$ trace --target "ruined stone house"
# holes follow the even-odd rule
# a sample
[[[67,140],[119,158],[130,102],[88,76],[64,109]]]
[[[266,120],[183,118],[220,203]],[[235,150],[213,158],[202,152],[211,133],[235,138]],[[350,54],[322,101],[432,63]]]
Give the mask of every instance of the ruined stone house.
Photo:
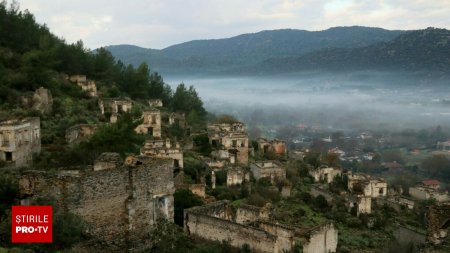
[[[213,151],[215,152],[211,154],[212,158],[206,157],[202,157],[202,160],[207,167],[212,170],[218,170],[223,169],[227,164],[228,166],[229,154],[230,153],[223,151],[224,152],[220,152],[225,156],[222,157],[219,152],[221,151]]]
[[[241,185],[245,182],[249,182],[250,180],[250,173],[246,170],[243,168],[235,167],[231,167],[227,169],[227,186]]]
[[[409,193],[412,198],[419,200],[423,200],[434,199],[438,202],[443,202],[450,201],[450,196],[447,191],[444,191],[440,189],[440,182],[436,180],[424,180],[419,184],[415,186],[409,188]]]
[[[379,206],[387,205],[392,208],[396,210],[397,212],[401,212],[406,209],[413,210],[416,204],[414,200],[408,197],[404,196],[390,196],[387,198],[377,198],[376,201]]]
[[[145,142],[144,147],[142,147],[140,151],[141,155],[146,156],[158,158],[173,159],[173,165],[172,163],[173,168],[184,168],[183,159],[183,152],[178,142],[173,146],[169,138],[164,141],[162,140],[156,140],[150,139]]]
[[[77,170],[62,170],[55,174],[39,171],[30,171],[23,173],[19,181],[21,200],[22,205],[33,204],[35,200],[41,197],[53,197],[62,210],[71,212],[81,217],[87,224],[89,228],[88,233],[92,236],[91,240],[95,241],[95,245],[102,245],[97,248],[87,250],[94,252],[121,252],[141,249],[146,246],[149,232],[155,225],[158,218],[165,218],[172,222],[174,213],[173,198],[174,189],[172,161],[168,159],[156,159],[144,156],[130,157],[124,162],[119,163],[117,154],[105,154],[96,160],[94,166],[95,170],[91,169]]]
[[[72,75],[74,76],[70,76],[69,79],[71,82],[75,82],[82,90],[88,92],[89,96],[93,97],[97,97],[97,89],[95,81],[87,79],[86,75]]]
[[[123,160],[118,153],[112,152],[105,152],[95,159],[93,169],[94,171],[105,170],[113,169],[117,168],[123,164]]]
[[[270,179],[271,183],[275,183],[275,180],[281,180],[286,178],[286,171],[284,167],[277,161],[257,161],[255,162],[250,164],[250,169],[255,179],[259,180],[261,178],[266,178]]]
[[[207,124],[207,128],[208,132],[235,132],[246,133],[246,127],[244,123],[240,122],[236,122],[232,123],[219,123]]]
[[[361,214],[371,214],[371,208],[372,198],[369,196],[360,195],[356,195],[350,194],[352,195],[347,196],[347,206],[350,212],[352,208],[356,209],[356,215],[358,216]]]
[[[310,186],[310,192],[311,196],[316,197],[320,195],[321,195],[326,199],[329,204],[332,204],[334,201],[334,196],[331,192],[326,189],[324,189],[324,186],[319,184],[314,184]]]
[[[232,132],[222,137],[221,141],[221,145],[222,143],[224,149],[227,149],[229,153],[232,158],[230,158],[230,161],[234,161],[233,164],[237,164],[246,165],[248,164],[248,160],[249,144],[248,135],[245,133],[234,133]]]
[[[41,150],[40,120],[37,116],[32,118],[18,119],[5,121],[0,123],[0,161],[4,161],[8,167],[16,167],[25,166],[31,162],[33,154],[39,154]]]
[[[88,124],[79,124],[71,127],[66,130],[65,137],[67,143],[70,144],[77,144],[81,142],[89,140],[90,137],[97,131],[97,127],[96,125]]]
[[[208,133],[210,144],[211,142],[212,147],[219,151],[224,152],[229,154],[223,155],[222,153],[222,157],[227,156],[231,164],[236,164],[247,165],[248,163],[249,143],[249,139],[247,133],[239,132],[210,132]]]
[[[430,206],[426,214],[427,228],[427,241],[431,243],[436,245],[441,244],[448,238],[450,226],[450,201],[445,203],[438,203]]]
[[[107,115],[110,119],[110,123],[116,123],[118,118],[122,112],[128,112],[132,109],[133,103],[131,99],[129,98],[109,98],[105,99],[100,99],[98,102],[99,107],[102,115]]]
[[[347,173],[348,179],[348,188],[351,193],[358,194],[362,194],[365,196],[369,196],[373,198],[382,197],[387,197],[387,183],[384,179],[380,178],[375,178],[365,174],[359,174],[349,172]]]
[[[148,102],[150,107],[156,108],[160,108],[163,107],[163,103],[161,99],[150,99]]]
[[[438,202],[443,202],[450,201],[450,197],[447,191],[442,191],[438,188],[431,187],[421,184],[418,185],[409,188],[409,196],[410,194],[412,198],[419,200],[423,200],[434,199]]]
[[[52,111],[53,102],[53,98],[51,93],[50,90],[40,87],[35,91],[33,95],[26,96],[22,96],[21,99],[21,104],[25,109],[29,109],[36,110],[42,113],[43,114],[50,114]]]
[[[262,208],[246,205],[241,205],[237,207],[232,206],[229,201],[219,201],[207,205],[185,209],[184,229],[190,235],[194,235],[208,240],[223,241],[228,241],[232,246],[240,248],[245,244],[250,246],[251,249],[257,252],[277,253],[286,252],[292,252],[296,244],[301,246],[304,253],[322,253],[336,252],[338,240],[337,238],[338,234],[332,223],[323,224],[312,229],[304,229],[280,224],[270,220],[271,214],[271,208],[264,207]]]
[[[271,152],[278,155],[284,155],[287,153],[287,149],[286,142],[282,140],[277,139],[271,140],[270,141],[264,138],[258,138],[257,140],[259,153],[261,154],[265,154]]]
[[[143,123],[136,127],[135,131],[140,134],[145,134],[149,136],[156,137],[161,137],[161,114],[159,110],[157,109],[151,109],[144,111],[142,115]]]
[[[187,126],[185,115],[184,113],[174,113],[176,112],[169,114],[169,125],[173,125],[175,124],[182,128],[188,127]]]
[[[341,176],[342,172],[343,171],[339,168],[327,167],[320,167],[318,168],[309,170],[309,174],[314,178],[314,182],[321,182],[332,183],[336,176]]]

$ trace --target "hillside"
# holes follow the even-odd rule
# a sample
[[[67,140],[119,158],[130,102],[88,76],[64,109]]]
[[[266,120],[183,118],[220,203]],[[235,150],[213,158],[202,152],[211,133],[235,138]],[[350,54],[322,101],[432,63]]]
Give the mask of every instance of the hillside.
[[[370,70],[378,70],[426,72],[431,72],[439,74],[448,74],[450,63],[450,31],[445,29],[428,28],[428,29],[407,32],[388,42],[383,42],[368,46],[359,48],[333,48],[320,50],[297,57],[274,58],[267,60],[263,63],[250,69],[245,70],[252,72],[293,72],[305,70]]]
[[[46,26],[37,23],[33,15],[27,11],[22,11],[15,5],[7,6],[5,2],[0,2],[0,18],[2,26],[0,30],[0,121],[22,118],[31,116],[40,118],[42,150],[41,155],[37,157],[34,166],[38,168],[58,167],[92,163],[94,156],[105,151],[116,151],[122,154],[138,152],[142,141],[138,138],[133,138],[134,134],[132,126],[141,118],[142,111],[148,107],[148,99],[161,99],[167,111],[184,112],[187,116],[187,121],[202,122],[206,112],[194,88],[181,85],[174,91],[167,85],[159,74],[152,72],[145,63],[135,67],[118,62],[106,49],[99,49],[93,52],[85,48],[81,41],[70,45],[50,32]],[[66,130],[78,124],[93,124],[102,126],[109,122],[109,118],[101,113],[98,105],[100,99],[109,99],[111,98],[125,98],[133,100],[133,108],[129,122],[124,122],[125,126],[105,128],[105,134],[100,133],[98,137],[99,143],[72,147],[66,145]],[[94,96],[77,86],[72,79],[73,75],[80,75],[96,86]],[[35,94],[40,90],[46,94],[48,107],[44,110],[36,109]],[[130,138],[122,138],[116,130],[127,130],[131,129]],[[196,116],[188,118],[191,113]]]
[[[400,31],[390,31],[379,28],[375,28],[352,26],[354,27],[336,27],[321,31],[311,31],[287,29],[266,31],[236,36],[231,38],[210,40],[197,40],[174,45],[161,50],[147,49],[129,45],[119,45],[106,47],[115,57],[126,63],[137,65],[146,61],[153,69],[164,72],[170,71],[179,72],[192,70],[201,72],[222,71],[229,68],[247,66],[259,63],[267,59],[299,56],[322,49],[331,47],[346,48],[364,47],[375,43],[390,41],[404,32]]]

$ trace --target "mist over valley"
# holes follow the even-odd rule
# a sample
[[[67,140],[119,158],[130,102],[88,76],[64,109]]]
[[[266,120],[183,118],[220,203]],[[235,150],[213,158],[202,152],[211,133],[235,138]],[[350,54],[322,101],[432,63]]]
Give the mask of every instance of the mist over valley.
[[[259,125],[272,126],[305,124],[331,130],[361,131],[366,130],[384,130],[395,131],[403,129],[421,129],[440,125],[444,126],[450,124],[450,93],[448,87],[448,80],[438,80],[430,78],[418,78],[408,73],[393,73],[370,71],[346,73],[340,73],[320,72],[316,71],[302,74],[281,75],[258,77],[225,77],[221,76],[207,77],[193,77],[167,76],[165,81],[174,87],[181,82],[195,87],[209,111],[219,114],[232,114],[251,126]]]

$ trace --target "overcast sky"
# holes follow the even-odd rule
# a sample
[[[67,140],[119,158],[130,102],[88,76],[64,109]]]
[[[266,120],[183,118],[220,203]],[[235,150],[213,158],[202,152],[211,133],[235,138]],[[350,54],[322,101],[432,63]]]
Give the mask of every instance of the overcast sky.
[[[263,30],[286,28],[312,30],[321,30],[336,26],[362,25],[390,29],[420,29],[428,27],[450,28],[450,0],[284,0],[95,0],[18,0],[21,9],[27,9],[34,14],[38,22],[47,24],[51,31],[71,43],[81,39],[87,47],[92,49],[102,46],[120,44],[132,44],[148,48],[162,48],[175,44],[196,39],[205,39],[224,38],[246,33],[257,32]]]

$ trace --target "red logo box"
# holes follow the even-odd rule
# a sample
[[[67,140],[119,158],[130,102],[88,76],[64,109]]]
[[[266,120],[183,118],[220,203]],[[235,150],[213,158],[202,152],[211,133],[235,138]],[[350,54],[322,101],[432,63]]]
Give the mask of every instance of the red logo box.
[[[12,206],[12,243],[52,243],[52,206]]]

